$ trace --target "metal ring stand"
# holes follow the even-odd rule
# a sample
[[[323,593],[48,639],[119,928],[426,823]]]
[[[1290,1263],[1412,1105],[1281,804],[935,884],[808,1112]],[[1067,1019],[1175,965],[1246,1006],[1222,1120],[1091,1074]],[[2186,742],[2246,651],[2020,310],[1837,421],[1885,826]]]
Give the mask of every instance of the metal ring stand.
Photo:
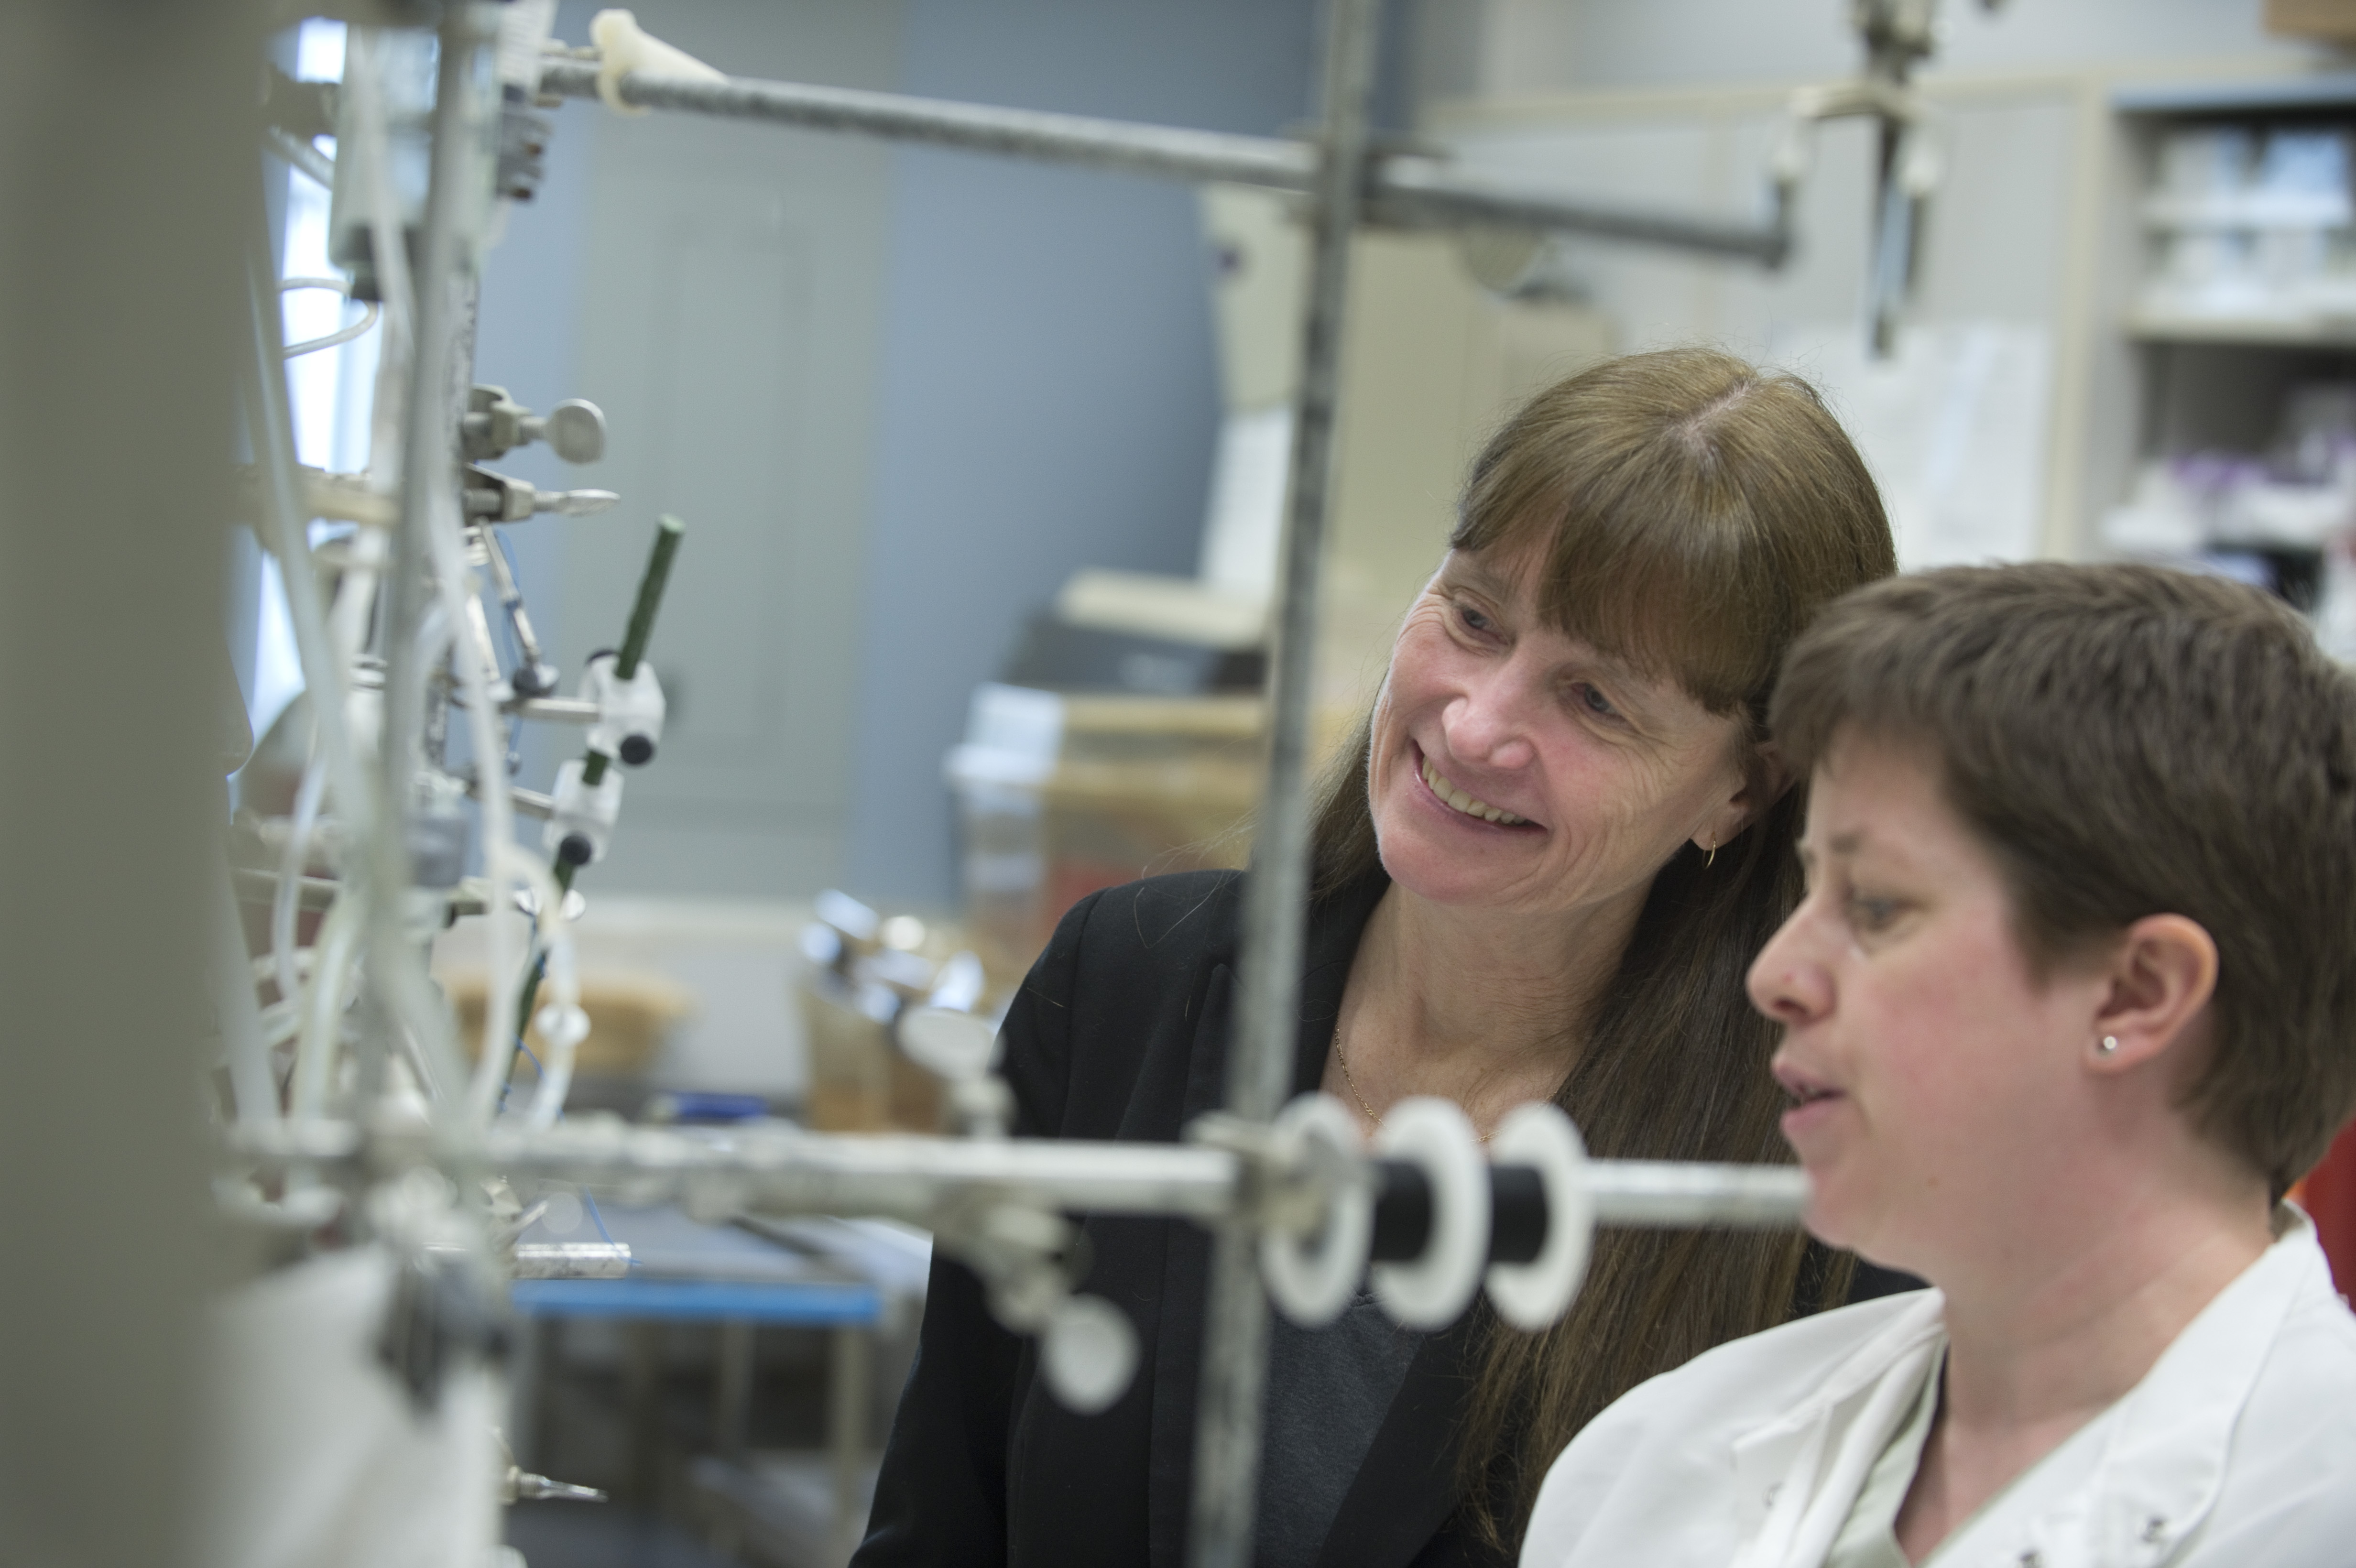
[[[1570,1122],[1552,1105],[1521,1106],[1501,1123],[1486,1160],[1462,1110],[1443,1099],[1402,1101],[1365,1151],[1351,1113],[1319,1094],[1284,1104],[1294,1066],[1308,886],[1310,728],[1319,566],[1327,516],[1351,238],[1360,226],[1496,224],[1576,232],[1772,265],[1786,253],[1794,174],[1778,180],[1766,223],[1610,208],[1469,176],[1434,157],[1377,150],[1369,122],[1380,9],[1378,0],[1327,0],[1319,125],[1304,141],[1237,136],[703,74],[605,71],[576,52],[541,61],[541,95],[597,96],[623,105],[792,124],[1177,178],[1234,180],[1304,195],[1311,243],[1300,390],[1270,670],[1269,773],[1245,903],[1236,1033],[1229,1051],[1225,1114],[1196,1124],[1187,1146],[1016,1140],[995,1136],[1012,1098],[989,1072],[991,1051],[959,1020],[910,1018],[911,1041],[967,1091],[969,1137],[842,1138],[767,1127],[719,1136],[581,1123],[530,1126],[449,1113],[424,1125],[377,1117],[246,1116],[223,1135],[231,1165],[285,1175],[287,1189],[355,1196],[423,1166],[473,1180],[488,1172],[683,1201],[691,1211],[891,1214],[934,1227],[943,1250],[972,1264],[1012,1324],[1042,1336],[1040,1367],[1051,1392],[1075,1411],[1104,1410],[1130,1386],[1140,1351],[1133,1327],[1107,1301],[1073,1293],[1060,1264],[1074,1212],[1192,1218],[1214,1232],[1186,1560],[1196,1568],[1245,1568],[1253,1552],[1269,1299],[1303,1326],[1333,1321],[1369,1273],[1376,1297],[1401,1324],[1434,1330],[1457,1319],[1484,1282],[1501,1317],[1526,1329],[1554,1322],[1576,1296],[1595,1225],[1783,1224],[1796,1220],[1805,1186],[1792,1169],[1590,1161]],[[319,721],[340,805],[359,829],[353,894],[369,972],[363,1077],[380,1083],[398,1046],[431,1096],[454,1108],[466,1081],[409,929],[408,818],[429,697],[420,638],[465,514],[452,484],[452,434],[465,420],[452,374],[470,360],[482,168],[475,155],[494,112],[472,71],[488,39],[462,5],[444,16],[429,194],[415,287],[397,286],[414,335],[402,478],[380,610],[391,655],[379,679],[386,731],[370,770],[343,724],[345,679],[307,573],[294,572],[304,665],[328,702]],[[291,561],[307,556],[282,392],[262,378],[250,389],[271,543]],[[256,339],[275,368],[275,300],[250,278]],[[377,259],[388,276],[405,273],[407,251],[391,244]],[[290,155],[317,178],[326,161],[305,143]],[[564,703],[541,697],[521,717],[549,717]]]

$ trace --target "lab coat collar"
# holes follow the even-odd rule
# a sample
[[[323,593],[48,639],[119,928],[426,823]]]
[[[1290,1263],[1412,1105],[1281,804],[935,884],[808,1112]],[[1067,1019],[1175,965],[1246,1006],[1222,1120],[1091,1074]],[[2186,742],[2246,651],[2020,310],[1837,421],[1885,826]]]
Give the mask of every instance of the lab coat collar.
[[[1829,1550],[1871,1466],[1904,1419],[1944,1341],[1944,1296],[1926,1290],[1835,1369],[1822,1384],[1793,1411],[1735,1438],[1733,1456],[1744,1544],[1734,1568],[1782,1568],[1787,1564],[1818,1564]]]
[[[2040,1509],[2032,1491],[1987,1509],[1938,1548],[1941,1566],[2034,1564],[2043,1568],[2158,1568],[2208,1515],[2222,1487],[2233,1431],[2290,1307],[2304,1296],[2329,1289],[2324,1261],[2307,1216],[2286,1203],[2276,1212],[2276,1241],[2199,1314],[2136,1386],[2080,1436],[2102,1444],[2090,1484]],[[1794,1410],[1735,1438],[1733,1452],[1744,1538],[1736,1568],[1817,1568],[1841,1529],[1871,1466],[1903,1421],[1944,1343],[1944,1296],[1933,1289],[1898,1314]]]

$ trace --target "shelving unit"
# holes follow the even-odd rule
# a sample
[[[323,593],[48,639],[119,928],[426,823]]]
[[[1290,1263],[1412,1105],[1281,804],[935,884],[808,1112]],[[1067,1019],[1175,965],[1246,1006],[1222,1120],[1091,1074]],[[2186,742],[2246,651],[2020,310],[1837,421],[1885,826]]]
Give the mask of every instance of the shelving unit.
[[[2193,344],[2264,349],[2356,350],[2356,316],[2311,318],[2271,315],[2208,315],[2138,310],[2129,314],[2125,325],[2127,336],[2137,342],[2158,346]]]
[[[2346,288],[2347,201],[2338,190],[2317,189],[2306,205],[2341,209],[2331,266],[2270,298],[2254,258],[2236,283],[2215,288],[2216,309],[2198,307],[2199,285],[2178,285],[2185,299],[2154,299],[2169,247],[2201,231],[2203,202],[2165,190],[2165,151],[2171,137],[2184,131],[2247,129],[2253,154],[2278,131],[2343,131],[2356,138],[2356,72],[2299,77],[2115,86],[2110,94],[2115,154],[2110,254],[2104,260],[2125,375],[2117,389],[2126,405],[2108,428],[2127,448],[2104,467],[2121,477],[2115,495],[2094,502],[2147,507],[2168,486],[2152,476],[2154,464],[2208,453],[2257,461],[2279,444],[2288,402],[2297,388],[2356,381],[2356,289]],[[2226,550],[2304,608],[2314,608],[2321,555],[2315,538],[2270,537],[2231,504],[2217,507],[2205,547]],[[2265,212],[2269,206],[2297,207],[2254,186],[2242,191],[2220,189],[2209,198],[2217,235],[2249,234],[2257,247],[2269,221],[2295,229],[2298,214]],[[2134,548],[2133,524],[2097,527],[2097,544]]]

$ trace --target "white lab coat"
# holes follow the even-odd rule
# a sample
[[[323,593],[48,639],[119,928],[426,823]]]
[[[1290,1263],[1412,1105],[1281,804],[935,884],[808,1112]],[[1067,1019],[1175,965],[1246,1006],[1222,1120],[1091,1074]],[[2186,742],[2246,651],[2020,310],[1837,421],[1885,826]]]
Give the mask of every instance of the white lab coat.
[[[2136,1388],[2019,1479],[1926,1560],[1936,1568],[2340,1568],[2356,1565],[2356,1317],[2336,1294],[2307,1217],[2286,1205],[2277,1214],[2277,1240],[2189,1325]],[[1555,1463],[1543,1484],[1520,1559],[1527,1568],[1819,1568],[1876,1458],[1908,1414],[1944,1338],[1940,1293],[1924,1290],[1829,1312],[1725,1345],[1633,1391],[1590,1424]]]

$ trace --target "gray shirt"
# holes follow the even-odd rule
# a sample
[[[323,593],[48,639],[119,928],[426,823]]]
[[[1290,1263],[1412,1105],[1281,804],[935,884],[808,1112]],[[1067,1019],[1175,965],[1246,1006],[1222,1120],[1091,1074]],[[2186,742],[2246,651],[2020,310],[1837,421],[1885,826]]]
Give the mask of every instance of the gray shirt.
[[[1276,1313],[1271,1323],[1256,1554],[1258,1568],[1312,1568],[1425,1335],[1395,1324],[1364,1288],[1336,1321],[1322,1328],[1304,1330]]]

